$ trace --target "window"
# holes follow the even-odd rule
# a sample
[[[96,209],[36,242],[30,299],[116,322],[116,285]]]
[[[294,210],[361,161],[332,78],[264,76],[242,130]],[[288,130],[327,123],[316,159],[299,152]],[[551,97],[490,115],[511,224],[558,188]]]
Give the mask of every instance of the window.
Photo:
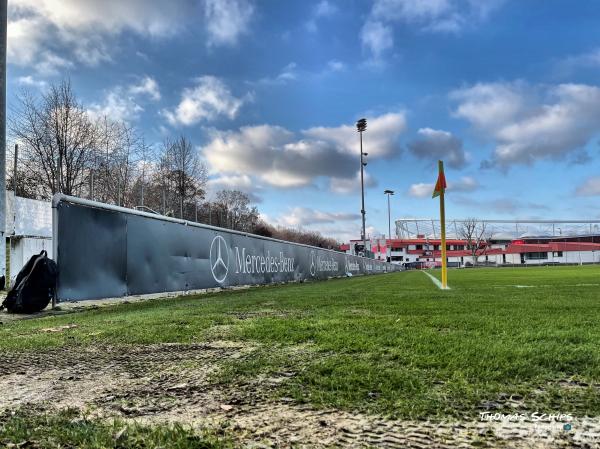
[[[416,245],[416,249],[418,250],[422,250],[423,249],[423,245]]]
[[[529,253],[525,253],[525,259],[530,260],[544,260],[548,258],[548,253],[546,252],[527,252]]]
[[[393,261],[403,261],[403,256],[392,256],[391,259]]]
[[[553,257],[563,257],[563,252],[561,251],[557,251],[553,252]]]

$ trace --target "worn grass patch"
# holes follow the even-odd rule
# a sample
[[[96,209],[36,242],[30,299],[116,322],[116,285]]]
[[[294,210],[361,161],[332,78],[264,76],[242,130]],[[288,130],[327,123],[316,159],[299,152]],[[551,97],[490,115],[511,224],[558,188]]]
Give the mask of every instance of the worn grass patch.
[[[148,426],[117,420],[99,420],[81,415],[80,411],[71,409],[49,412],[22,409],[12,413],[5,412],[0,417],[0,446],[8,448],[50,449],[75,448],[90,449],[121,448],[142,449],[164,447],[182,449],[210,449],[233,448],[233,444],[224,438],[216,435],[197,431],[177,424]]]
[[[261,349],[245,356],[219,362],[220,369],[212,380],[227,385],[237,382],[252,382],[253,388],[269,390],[265,397],[378,414],[403,419],[477,418],[482,411],[571,413],[575,416],[600,416],[600,304],[598,296],[599,267],[544,267],[540,268],[450,270],[449,281],[452,290],[440,292],[422,272],[407,272],[322,282],[258,288],[171,300],[160,300],[113,306],[81,313],[11,323],[0,328],[0,351],[43,351],[49,348],[166,343],[198,343],[218,339],[251,343]],[[78,325],[58,332],[41,332],[45,328],[56,328],[70,324]],[[255,379],[284,379],[260,383]]]

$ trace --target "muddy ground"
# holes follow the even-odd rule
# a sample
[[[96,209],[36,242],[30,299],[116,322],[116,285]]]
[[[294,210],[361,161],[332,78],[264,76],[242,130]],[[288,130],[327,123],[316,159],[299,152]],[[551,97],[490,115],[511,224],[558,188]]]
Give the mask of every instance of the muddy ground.
[[[49,350],[41,353],[0,353],[0,411],[33,404],[46,408],[77,407],[98,417],[117,417],[145,422],[182,422],[196,427],[217,429],[232,437],[243,447],[373,447],[400,448],[507,447],[531,448],[570,447],[600,447],[600,419],[578,419],[572,422],[573,429],[567,433],[559,423],[505,422],[457,422],[393,421],[379,417],[334,410],[319,410],[297,404],[289,398],[272,399],[271,391],[294,376],[295,372],[282,372],[272,377],[262,377],[247,381],[225,385],[215,381],[214,374],[222,362],[238,358],[252,357],[254,346],[226,341],[217,341],[212,343],[183,345],[179,344]]]

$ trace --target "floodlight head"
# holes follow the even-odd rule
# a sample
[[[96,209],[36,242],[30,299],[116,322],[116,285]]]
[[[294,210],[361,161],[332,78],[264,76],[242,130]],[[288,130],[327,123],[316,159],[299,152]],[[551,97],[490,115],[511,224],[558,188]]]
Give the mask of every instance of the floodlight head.
[[[363,152],[363,156],[368,156],[369,153],[367,152]]]
[[[358,133],[359,132],[367,131],[366,130],[367,126],[367,122],[366,118],[361,118],[361,119],[357,121],[356,125]]]
[[[392,190],[386,189],[384,192],[384,194],[394,195],[394,191]]]
[[[367,162],[363,162],[362,164],[363,166],[367,166]]]

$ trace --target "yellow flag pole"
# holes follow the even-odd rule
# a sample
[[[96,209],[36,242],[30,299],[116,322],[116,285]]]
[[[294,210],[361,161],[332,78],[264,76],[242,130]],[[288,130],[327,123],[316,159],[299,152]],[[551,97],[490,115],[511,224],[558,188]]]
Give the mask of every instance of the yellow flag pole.
[[[440,215],[441,237],[441,247],[442,269],[442,288],[445,289],[447,288],[447,267],[446,244],[446,237],[445,214],[445,201],[444,203],[445,190],[442,185],[441,191],[439,196],[440,200]],[[440,160],[438,163],[439,168],[439,172],[441,175],[444,171],[443,165],[443,161]]]

